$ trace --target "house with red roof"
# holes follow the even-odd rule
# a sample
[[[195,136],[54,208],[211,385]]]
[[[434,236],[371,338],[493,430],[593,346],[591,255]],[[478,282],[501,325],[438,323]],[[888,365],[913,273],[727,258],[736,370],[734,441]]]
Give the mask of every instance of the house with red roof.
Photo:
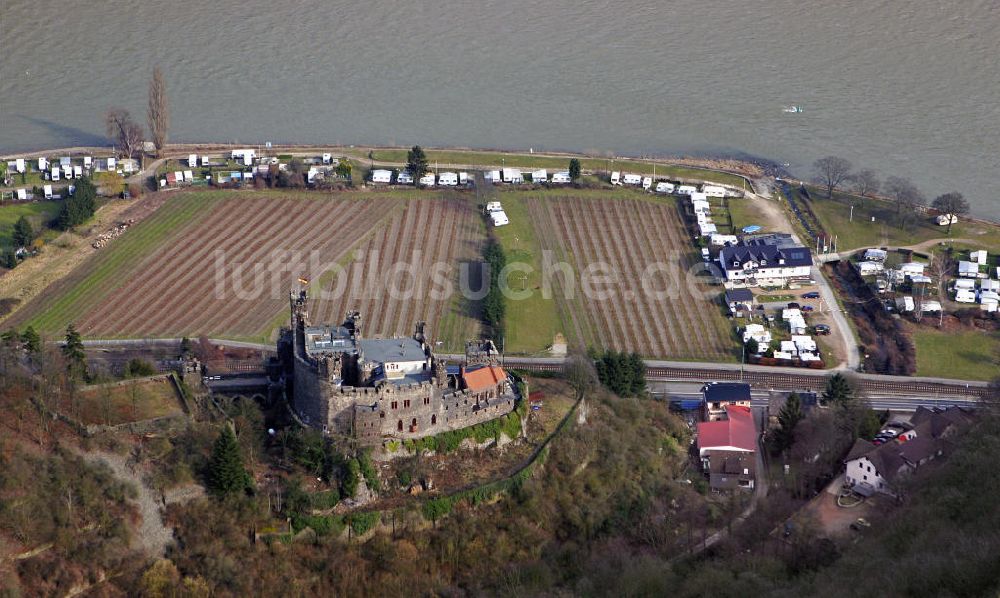
[[[754,486],[757,443],[757,430],[750,407],[739,405],[727,405],[725,409],[726,419],[697,423],[697,446],[703,469],[709,476],[710,486],[714,491],[752,490]]]

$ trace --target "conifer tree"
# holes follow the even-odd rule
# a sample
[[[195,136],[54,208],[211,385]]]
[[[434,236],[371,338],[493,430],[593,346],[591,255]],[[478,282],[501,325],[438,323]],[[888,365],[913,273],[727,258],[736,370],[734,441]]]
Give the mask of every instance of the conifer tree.
[[[775,448],[780,452],[785,450],[793,444],[794,440],[794,430],[796,426],[804,417],[801,406],[801,401],[799,395],[793,392],[787,399],[785,404],[778,413],[778,420],[779,426],[775,431],[774,438]]]
[[[831,403],[840,405],[850,402],[854,397],[854,391],[847,377],[840,373],[837,373],[829,378],[825,389],[822,396],[824,403]]]
[[[208,488],[214,494],[221,497],[242,491],[248,487],[249,477],[243,465],[239,447],[235,434],[231,425],[227,423],[216,440],[208,467]]]

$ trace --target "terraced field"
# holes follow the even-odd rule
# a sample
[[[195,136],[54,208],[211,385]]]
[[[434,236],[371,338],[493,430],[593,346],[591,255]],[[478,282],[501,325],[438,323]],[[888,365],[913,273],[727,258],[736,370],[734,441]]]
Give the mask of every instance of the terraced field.
[[[322,291],[329,296],[313,291],[309,312],[314,322],[340,322],[348,310],[359,310],[364,318],[362,328],[366,336],[407,336],[413,333],[416,321],[426,321],[430,338],[443,343],[439,348],[448,351],[461,351],[465,340],[476,337],[480,332],[476,303],[465,300],[459,290],[460,269],[463,263],[474,279],[477,270],[472,264],[480,259],[485,234],[482,219],[466,196],[455,194],[437,198],[414,199],[407,202],[405,210],[394,212],[390,220],[376,230],[351,252],[350,260],[343,264],[343,271],[323,281]],[[478,287],[478,278],[471,286],[475,291]]]
[[[287,307],[287,292],[296,278],[319,276],[313,270],[342,257],[403,202],[381,196],[367,196],[363,199],[317,194],[202,192],[178,195],[150,217],[84,263],[79,269],[43,293],[40,299],[20,311],[12,325],[30,324],[48,334],[60,334],[71,321],[87,337],[140,337],[202,335],[250,339],[268,338],[276,316]],[[309,260],[313,250],[318,259]]]
[[[732,360],[735,346],[718,306],[711,298],[718,294],[697,283],[688,271],[698,261],[672,200],[634,199],[605,199],[584,196],[576,198],[531,198],[527,202],[541,248],[574,265],[576,273],[571,283],[558,276],[554,291],[569,336],[591,346],[637,351],[646,356],[679,359]],[[592,270],[591,292],[582,284],[582,273],[600,264],[606,266],[602,271]],[[599,283],[596,276],[612,276],[610,284]]]

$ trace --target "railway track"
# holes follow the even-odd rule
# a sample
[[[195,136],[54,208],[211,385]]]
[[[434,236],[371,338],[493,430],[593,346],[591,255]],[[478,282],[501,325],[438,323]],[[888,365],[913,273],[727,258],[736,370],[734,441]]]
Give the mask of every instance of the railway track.
[[[743,371],[732,369],[661,367],[648,367],[647,378],[656,381],[688,381],[692,382],[743,381],[758,389],[822,391],[826,384],[828,372],[802,373]],[[856,381],[862,391],[870,395],[885,396],[954,397],[958,396],[976,398],[984,397],[988,388],[958,383],[932,382],[902,379],[896,380],[874,379],[858,376]],[[507,367],[532,372],[556,372],[561,370],[560,364],[530,362],[507,359]]]

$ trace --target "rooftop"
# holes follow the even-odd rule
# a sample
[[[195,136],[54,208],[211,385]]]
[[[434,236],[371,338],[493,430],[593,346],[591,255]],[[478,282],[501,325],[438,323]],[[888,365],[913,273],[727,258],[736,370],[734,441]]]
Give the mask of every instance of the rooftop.
[[[704,397],[707,402],[718,402],[751,401],[751,396],[750,384],[742,383],[717,382],[706,385],[703,389]]]
[[[342,326],[311,326],[305,328],[305,347],[308,354],[330,352],[334,353],[353,352],[356,348],[356,344],[349,330]]]
[[[363,339],[359,341],[361,356],[367,361],[382,363],[391,362],[409,362],[424,361],[426,357],[424,349],[421,343],[411,338],[393,338],[391,339]]]
[[[752,413],[748,407],[731,405],[726,408],[728,419],[711,422],[702,422],[697,425],[698,435],[697,442],[700,450],[730,447],[740,450],[755,452],[757,447],[756,436],[756,428]]]

